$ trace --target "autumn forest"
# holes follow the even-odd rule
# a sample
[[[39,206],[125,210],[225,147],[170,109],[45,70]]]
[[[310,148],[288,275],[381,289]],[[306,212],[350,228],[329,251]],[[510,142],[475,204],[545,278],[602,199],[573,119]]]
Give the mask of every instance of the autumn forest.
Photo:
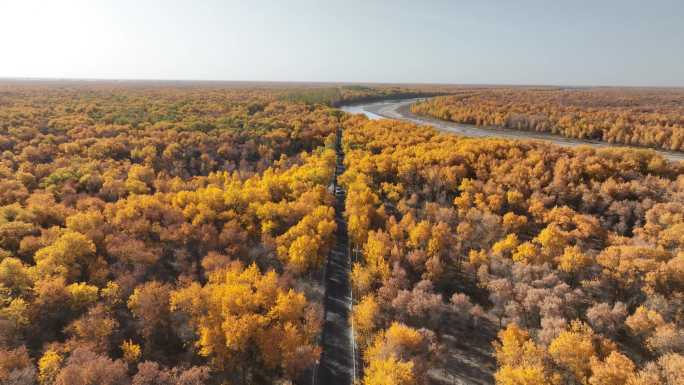
[[[599,140],[610,143],[639,146],[678,151],[684,150],[684,92],[680,89],[572,88],[544,88],[471,89],[411,106],[414,112],[456,122],[552,133],[574,138]]]
[[[349,318],[354,376],[359,385],[495,384],[500,385],[684,385],[684,166],[651,150],[684,151],[684,91],[676,89],[336,85],[245,83],[6,81],[0,84],[0,385],[165,385],[322,384],[319,373],[332,352],[325,351],[331,255],[349,259]],[[377,119],[341,112],[337,107],[344,104],[424,97],[410,107],[413,114],[467,124],[543,132],[621,146],[567,148],[541,141],[464,137],[401,120]],[[344,255],[335,254],[344,233]]]

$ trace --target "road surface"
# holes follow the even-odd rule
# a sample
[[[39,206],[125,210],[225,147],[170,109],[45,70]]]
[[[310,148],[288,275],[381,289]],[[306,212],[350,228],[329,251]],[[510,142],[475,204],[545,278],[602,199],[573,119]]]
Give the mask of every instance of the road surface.
[[[420,99],[405,99],[344,106],[340,107],[343,111],[351,113],[363,113],[371,119],[394,119],[406,121],[421,125],[430,125],[442,131],[470,137],[495,137],[522,140],[542,140],[566,147],[572,147],[586,145],[598,148],[609,147],[627,147],[603,142],[569,138],[552,134],[491,127],[482,127],[474,125],[456,123],[423,116],[416,115],[410,112],[410,105]],[[652,150],[673,162],[684,160],[684,153],[659,150]]]
[[[343,160],[344,156],[341,146],[341,131],[338,131],[336,144],[337,162],[333,186],[335,193],[335,212],[337,226],[335,244],[328,258],[325,273],[325,297],[324,301],[325,315],[322,336],[322,354],[315,385],[352,385],[358,372],[357,364],[358,356],[355,351],[352,329],[349,320],[352,308],[352,298],[350,276],[351,264],[346,221],[343,214],[345,206],[345,192],[337,183],[337,176],[344,172]]]

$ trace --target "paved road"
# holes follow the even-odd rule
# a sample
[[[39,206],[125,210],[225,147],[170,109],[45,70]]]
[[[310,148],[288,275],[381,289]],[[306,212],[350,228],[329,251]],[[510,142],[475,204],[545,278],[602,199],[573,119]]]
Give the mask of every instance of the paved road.
[[[503,129],[492,127],[481,127],[474,125],[456,123],[417,115],[410,112],[410,105],[419,99],[405,99],[346,106],[340,107],[343,111],[354,113],[362,113],[372,119],[397,119],[423,125],[430,125],[442,131],[470,137],[497,137],[509,139],[538,140],[547,141],[561,146],[570,147],[585,145],[599,148],[606,147],[619,147],[621,146],[603,142],[568,138],[558,135],[509,129]],[[674,161],[684,161],[684,153],[658,150],[653,150],[667,159]]]
[[[337,141],[337,162],[334,185],[335,191],[335,207],[337,228],[336,233],[336,243],[327,260],[325,279],[325,297],[324,301],[325,313],[322,336],[322,352],[317,381],[317,385],[349,385],[353,383],[356,366],[352,332],[349,321],[352,305],[350,275],[351,263],[348,248],[347,224],[343,216],[346,192],[337,183],[337,176],[344,172],[343,158],[344,154],[341,148],[341,132],[338,132]]]

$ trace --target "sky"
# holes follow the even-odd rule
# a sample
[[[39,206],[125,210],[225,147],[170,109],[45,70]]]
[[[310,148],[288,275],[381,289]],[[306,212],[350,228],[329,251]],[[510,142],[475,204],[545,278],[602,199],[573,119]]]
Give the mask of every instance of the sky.
[[[342,0],[193,0],[0,0],[0,77],[279,81],[416,83],[684,86],[684,0],[603,0],[585,1],[519,0],[515,1],[473,0]]]

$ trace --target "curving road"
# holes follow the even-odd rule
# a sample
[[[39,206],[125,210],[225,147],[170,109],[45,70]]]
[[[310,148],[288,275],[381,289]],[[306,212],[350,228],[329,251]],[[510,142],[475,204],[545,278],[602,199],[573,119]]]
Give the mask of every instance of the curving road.
[[[430,125],[442,131],[470,137],[495,137],[522,140],[541,140],[567,147],[586,145],[599,148],[604,147],[627,147],[604,142],[576,139],[552,134],[491,127],[483,127],[446,121],[433,118],[416,115],[410,112],[410,105],[421,99],[404,99],[343,106],[339,109],[349,113],[362,113],[371,119],[394,119],[406,121],[421,125]],[[684,161],[684,153],[659,150],[652,150],[665,158],[674,161]]]

